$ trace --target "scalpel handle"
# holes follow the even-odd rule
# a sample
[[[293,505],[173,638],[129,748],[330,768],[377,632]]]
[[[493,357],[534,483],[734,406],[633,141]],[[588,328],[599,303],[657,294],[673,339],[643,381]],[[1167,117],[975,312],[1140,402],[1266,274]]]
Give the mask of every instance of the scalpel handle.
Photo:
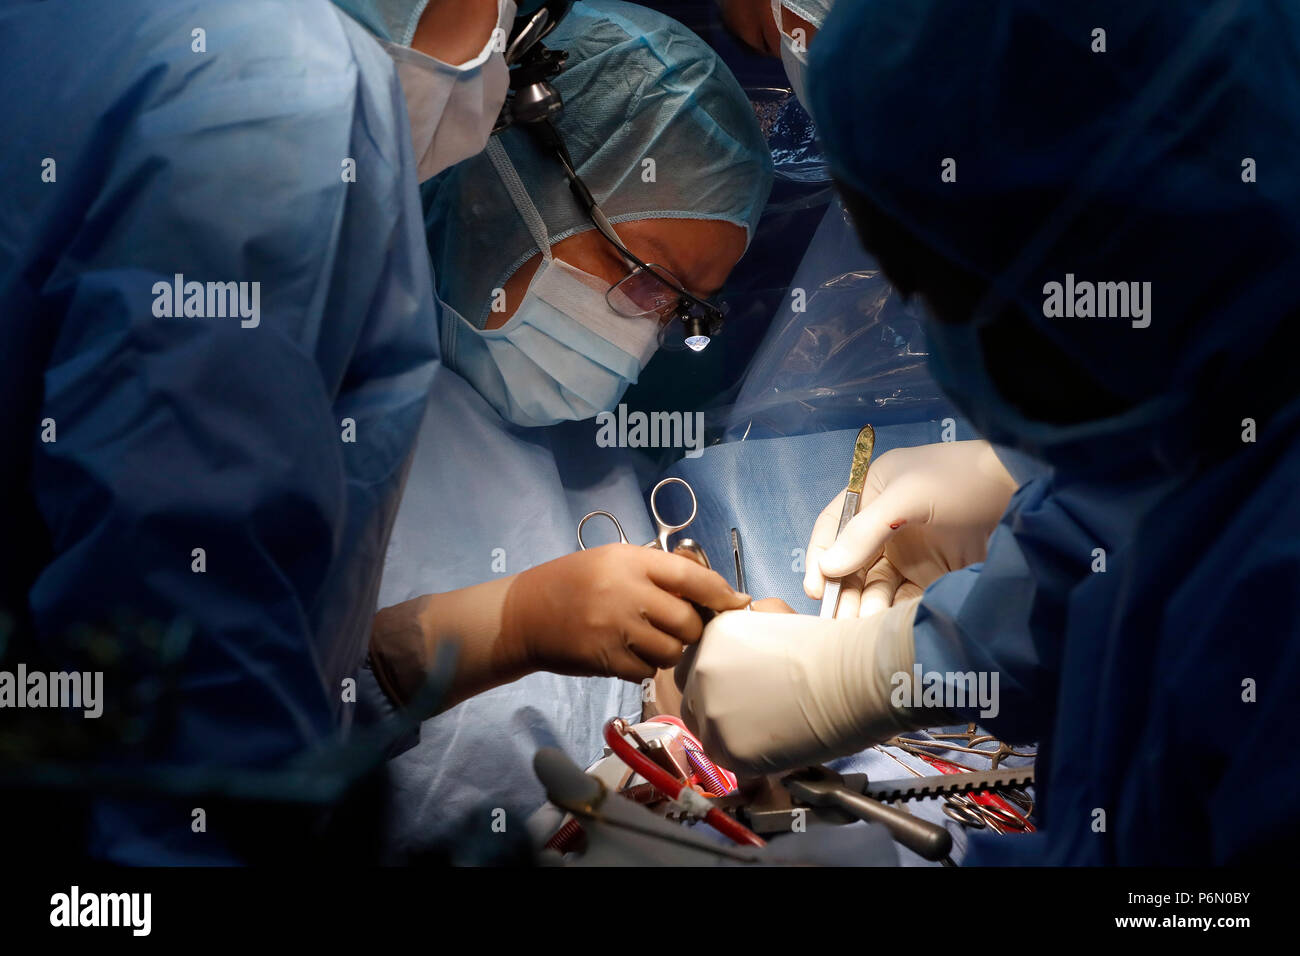
[[[873,427],[868,424],[861,428],[855,440],[849,480],[846,490],[845,500],[836,534],[837,539],[857,512],[869,467],[874,451],[875,436]],[[824,618],[834,618],[841,593],[841,582],[828,580],[825,586],[819,617]]]
[[[841,591],[841,579],[827,579],[820,609],[820,618],[834,618],[837,608]],[[836,539],[856,514],[861,497],[860,493],[850,491],[845,494],[844,504],[837,529]]]

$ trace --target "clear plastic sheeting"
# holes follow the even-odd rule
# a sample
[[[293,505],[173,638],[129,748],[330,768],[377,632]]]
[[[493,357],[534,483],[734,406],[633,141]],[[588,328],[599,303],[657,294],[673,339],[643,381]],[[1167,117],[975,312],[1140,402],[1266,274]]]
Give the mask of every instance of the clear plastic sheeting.
[[[759,348],[745,374],[735,403],[726,409],[726,440],[859,428],[864,421],[880,425],[936,420],[957,415],[926,370],[928,353],[920,319],[920,302],[905,303],[861,246],[843,206],[836,199],[830,205]]]

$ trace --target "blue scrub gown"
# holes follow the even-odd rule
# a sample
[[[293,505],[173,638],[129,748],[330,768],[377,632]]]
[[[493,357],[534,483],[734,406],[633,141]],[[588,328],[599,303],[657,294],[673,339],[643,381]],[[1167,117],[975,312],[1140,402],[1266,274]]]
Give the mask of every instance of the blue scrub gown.
[[[1296,316],[1300,314],[1300,176],[1300,13],[1289,3],[1170,4],[1154,0],[1101,0],[1078,9],[1041,0],[1008,0],[992,8],[918,1],[838,4],[810,51],[810,99],[834,171],[879,259],[946,312],[926,325],[934,377],[984,437],[1038,460],[1011,501],[983,564],[948,575],[928,587],[916,618],[916,655],[926,670],[999,672],[1002,712],[985,724],[1004,738],[1041,741],[1037,766],[1042,832],[976,847],[972,860],[1086,864],[1222,864],[1270,860],[1300,847],[1300,779],[1294,735],[1300,674],[1300,501],[1300,390],[1295,373]],[[1050,303],[1051,286],[1075,283],[1122,283],[1132,296],[1104,313],[1081,292],[1065,316]]]
[[[389,57],[361,27],[327,3],[260,0],[68,0],[6,5],[0,12],[5,148],[0,159],[0,323],[5,348],[0,356],[0,607],[14,620],[16,638],[53,663],[68,659],[69,637],[82,624],[110,627],[124,608],[134,621],[182,622],[192,633],[170,701],[175,713],[151,749],[113,755],[124,762],[275,768],[334,737],[352,714],[341,687],[364,658],[384,550],[406,465],[438,364],[435,312],[404,101]],[[192,834],[188,807],[133,809],[101,800],[91,838],[95,856],[124,862],[163,863],[226,859],[219,837]],[[208,315],[162,316],[156,284],[187,281],[260,283],[258,321]]]
[[[380,595],[381,608],[424,594],[449,591],[520,571],[577,550],[576,523],[583,514],[597,509],[615,512],[632,542],[649,541],[653,535],[641,490],[645,477],[635,452],[596,446],[594,420],[532,429],[508,425],[468,383],[444,368],[435,383],[389,546]],[[504,809],[506,828],[517,827],[546,799],[531,764],[540,746],[560,747],[583,767],[602,755],[602,724],[612,716],[639,716],[641,686],[612,678],[580,678],[538,673],[476,696],[422,723],[419,742],[389,764],[395,788],[390,849],[397,854],[417,852],[449,838],[492,837],[495,809]]]

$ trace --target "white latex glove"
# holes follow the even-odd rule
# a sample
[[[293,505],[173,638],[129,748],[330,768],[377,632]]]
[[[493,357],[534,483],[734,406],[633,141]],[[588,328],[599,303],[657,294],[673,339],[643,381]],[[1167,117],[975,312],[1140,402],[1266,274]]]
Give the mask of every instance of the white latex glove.
[[[928,585],[946,573],[985,559],[988,541],[1018,485],[984,440],[932,444],[891,450],[871,464],[857,514],[836,540],[844,496],[843,492],[830,503],[817,520],[808,547],[804,590],[809,597],[820,600],[827,578],[844,578],[836,618],[868,617],[900,601],[918,597]]]
[[[913,623],[919,597],[865,619],[829,620],[807,615],[737,611],[721,613],[707,626],[685,686],[681,715],[715,761],[741,776],[754,776],[817,763],[857,751],[907,730],[942,723],[949,715],[893,708],[890,699],[896,673],[911,677],[914,660]]]

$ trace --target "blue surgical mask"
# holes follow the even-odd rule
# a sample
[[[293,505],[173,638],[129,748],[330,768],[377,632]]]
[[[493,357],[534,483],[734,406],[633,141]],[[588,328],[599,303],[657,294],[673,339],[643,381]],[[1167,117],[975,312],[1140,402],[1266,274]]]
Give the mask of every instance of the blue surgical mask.
[[[609,308],[604,297],[609,283],[550,256],[549,250],[516,313],[499,330],[480,329],[443,303],[442,338],[444,361],[463,376],[509,423],[532,427],[594,417],[599,411],[612,410],[657,349],[659,322],[653,318],[624,318]]]
[[[601,411],[612,410],[658,348],[658,318],[624,318],[613,311],[605,300],[610,283],[553,257],[547,228],[499,140],[492,140],[485,151],[507,187],[511,201],[544,257],[521,304],[503,327],[491,330],[479,327],[442,301],[441,335],[444,362],[463,377],[508,421],[528,428],[590,418]],[[486,302],[478,318],[487,316]]]

